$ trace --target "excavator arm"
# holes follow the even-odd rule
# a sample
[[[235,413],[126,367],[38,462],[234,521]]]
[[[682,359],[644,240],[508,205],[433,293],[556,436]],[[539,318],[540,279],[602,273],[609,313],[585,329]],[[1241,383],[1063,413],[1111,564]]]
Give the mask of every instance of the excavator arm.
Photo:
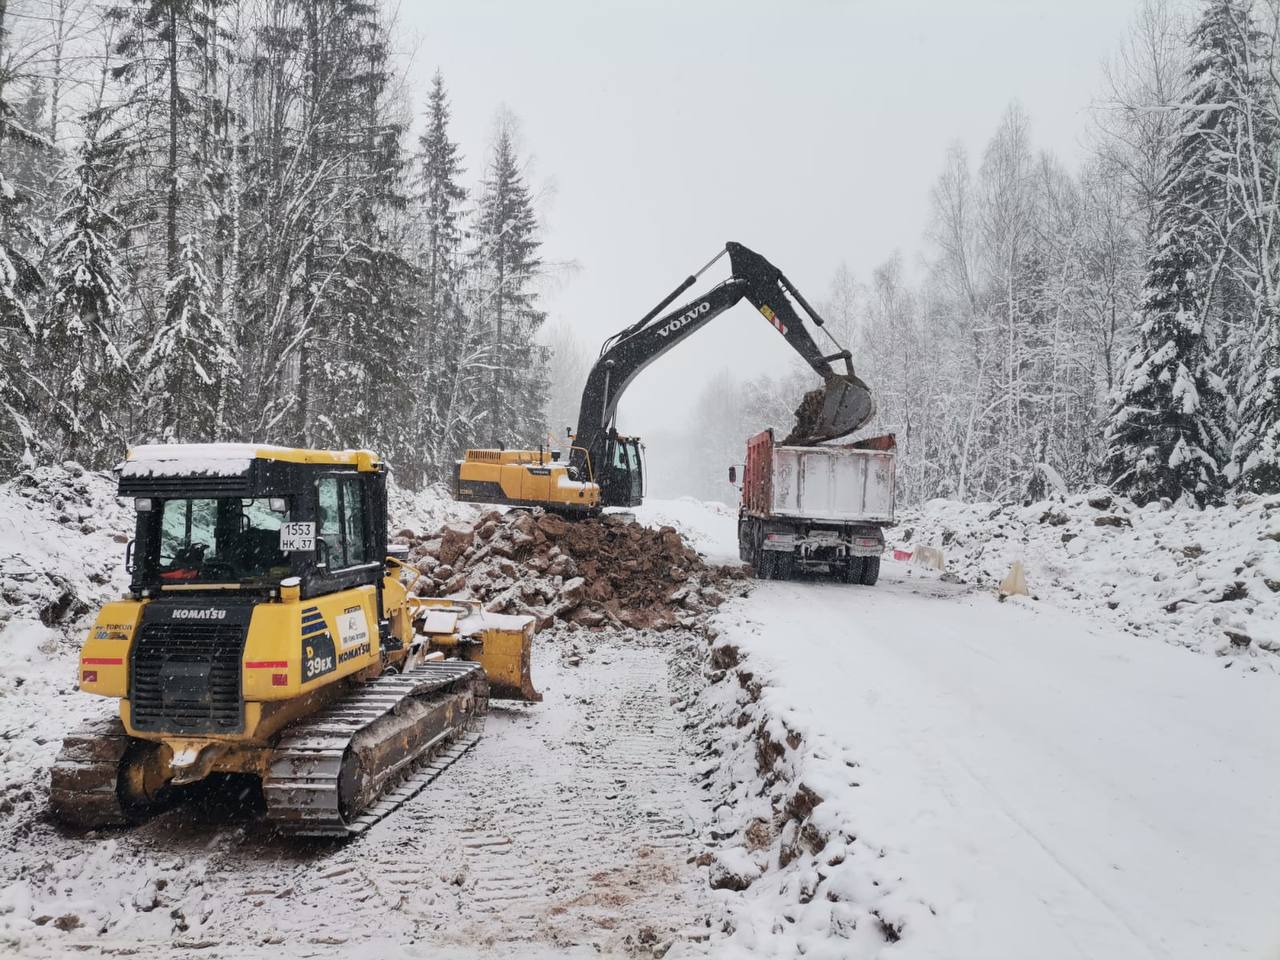
[[[832,354],[823,354],[792,303],[793,298],[818,328],[825,322],[781,271],[762,256],[740,244],[730,241],[718,255],[685,281],[641,319],[605,342],[584,386],[571,464],[584,474],[588,459],[598,474],[608,467],[607,441],[615,435],[612,426],[621,395],[644,368],[743,299],[749,301],[824,380],[823,388],[807,396],[798,413],[799,421],[791,441],[813,443],[848,435],[867,422],[875,411],[870,391],[854,374],[849,350],[840,347]],[[659,317],[664,310],[727,252],[732,276],[703,295]],[[844,372],[838,372],[831,364],[843,361]]]

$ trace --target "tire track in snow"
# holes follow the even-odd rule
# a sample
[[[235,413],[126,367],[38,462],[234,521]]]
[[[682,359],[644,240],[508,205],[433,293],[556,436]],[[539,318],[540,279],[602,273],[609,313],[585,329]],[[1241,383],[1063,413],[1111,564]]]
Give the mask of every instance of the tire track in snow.
[[[705,883],[688,861],[698,852],[694,825],[684,812],[705,803],[690,781],[691,759],[668,679],[669,654],[663,648],[598,646],[575,668],[560,663],[555,639],[540,645],[534,673],[547,698],[536,706],[493,704],[483,740],[442,778],[358,840],[297,869],[295,895],[287,898],[290,927],[319,936],[339,930],[352,941],[396,931],[448,945],[532,940],[561,945],[593,943],[612,950],[638,941],[663,943],[704,920],[708,910]],[[231,890],[260,889],[280,879],[279,862],[257,863],[251,845],[227,854],[216,872],[239,877]],[[231,893],[205,936],[253,927],[237,907],[243,896]],[[362,906],[335,918],[335,904]]]

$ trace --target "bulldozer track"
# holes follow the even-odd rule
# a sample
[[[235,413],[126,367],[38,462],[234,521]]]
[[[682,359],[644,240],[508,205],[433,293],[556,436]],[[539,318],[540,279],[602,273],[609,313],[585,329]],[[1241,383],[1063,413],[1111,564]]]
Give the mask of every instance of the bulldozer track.
[[[64,738],[62,749],[50,771],[50,804],[55,817],[62,823],[85,829],[127,825],[131,822],[122,805],[118,789],[119,766],[131,742],[118,717],[109,717],[85,726]]]
[[[263,786],[268,818],[279,831],[296,836],[343,837],[361,834],[426,786],[475,744],[480,732],[471,720],[461,726],[448,725],[420,741],[377,775],[376,799],[364,809],[347,815],[341,808],[340,780],[353,740],[380,720],[395,714],[409,698],[430,703],[469,683],[483,688],[483,674],[477,663],[457,661],[423,663],[401,675],[385,676],[366,684],[328,708],[286,730],[272,754],[271,771]],[[475,713],[482,716],[487,709],[487,691],[481,693]]]

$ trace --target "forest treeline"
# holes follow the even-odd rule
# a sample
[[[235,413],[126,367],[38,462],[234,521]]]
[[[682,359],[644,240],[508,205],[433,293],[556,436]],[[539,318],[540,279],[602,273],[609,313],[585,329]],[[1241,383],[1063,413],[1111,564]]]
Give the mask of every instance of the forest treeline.
[[[33,463],[72,459],[93,467],[110,466],[131,442],[253,440],[302,445],[375,448],[396,464],[401,483],[428,483],[467,442],[528,443],[542,438],[548,352],[539,344],[540,229],[514,117],[499,111],[488,155],[467,162],[452,137],[445,80],[437,74],[424,103],[407,103],[392,23],[377,0],[0,0],[0,383],[0,475]]]
[[[931,191],[932,222],[919,265],[895,254],[862,282],[840,270],[824,307],[829,322],[852,347],[858,372],[874,388],[880,410],[874,428],[896,430],[900,445],[900,496],[912,503],[935,497],[1013,501],[1105,483],[1138,499],[1214,503],[1234,491],[1280,491],[1280,3],[1275,0],[1208,0],[1192,7],[1148,0],[1110,62],[1094,108],[1087,155],[1075,170],[1034,145],[1031,120],[1013,105],[978,157],[953,146]],[[730,497],[719,465],[740,459],[740,438],[766,424],[785,425],[792,402],[811,381],[801,371],[794,380],[737,382],[726,375],[708,387],[700,404],[694,448],[718,451],[696,493]]]

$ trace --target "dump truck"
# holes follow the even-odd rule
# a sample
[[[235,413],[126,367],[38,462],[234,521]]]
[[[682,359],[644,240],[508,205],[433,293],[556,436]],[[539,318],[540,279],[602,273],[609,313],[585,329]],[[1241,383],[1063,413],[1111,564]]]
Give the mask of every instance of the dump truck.
[[[457,500],[521,507],[539,506],[568,517],[597,516],[603,508],[629,508],[641,505],[644,494],[643,445],[638,437],[619,434],[615,420],[621,395],[646,367],[744,300],[752,305],[821,379],[822,385],[805,396],[792,435],[799,442],[813,443],[837,439],[856,431],[875,414],[870,388],[854,374],[851,353],[834,339],[817,311],[778,267],[742,244],[730,241],[711,259],[638,320],[605,341],[583,387],[576,431],[570,429],[567,460],[543,446],[536,450],[468,449],[455,466],[452,489]],[[668,311],[669,306],[725,255],[729,258],[730,276],[703,295]],[[814,335],[821,331],[831,350],[825,354]]]
[[[738,531],[740,556],[761,579],[788,579],[800,570],[828,570],[848,583],[875,585],[885,542],[883,530],[894,522],[896,443],[891,434],[848,444],[797,445],[776,443],[773,430],[766,430],[749,439],[742,479]],[[729,481],[737,483],[737,466],[730,466]]]
[[[475,743],[490,697],[538,701],[529,671],[533,618],[488,614],[473,602],[412,596],[406,582],[414,573],[387,549],[387,466],[374,452],[298,449],[249,444],[144,445],[130,450],[120,469],[118,494],[133,501],[136,533],[125,549],[130,581],[127,595],[102,607],[82,646],[77,676],[80,691],[116,701],[114,712],[68,734],[50,773],[50,805],[57,820],[82,829],[134,824],[227,776],[259,783],[266,818],[285,834],[342,837],[361,833],[422,788]]]

